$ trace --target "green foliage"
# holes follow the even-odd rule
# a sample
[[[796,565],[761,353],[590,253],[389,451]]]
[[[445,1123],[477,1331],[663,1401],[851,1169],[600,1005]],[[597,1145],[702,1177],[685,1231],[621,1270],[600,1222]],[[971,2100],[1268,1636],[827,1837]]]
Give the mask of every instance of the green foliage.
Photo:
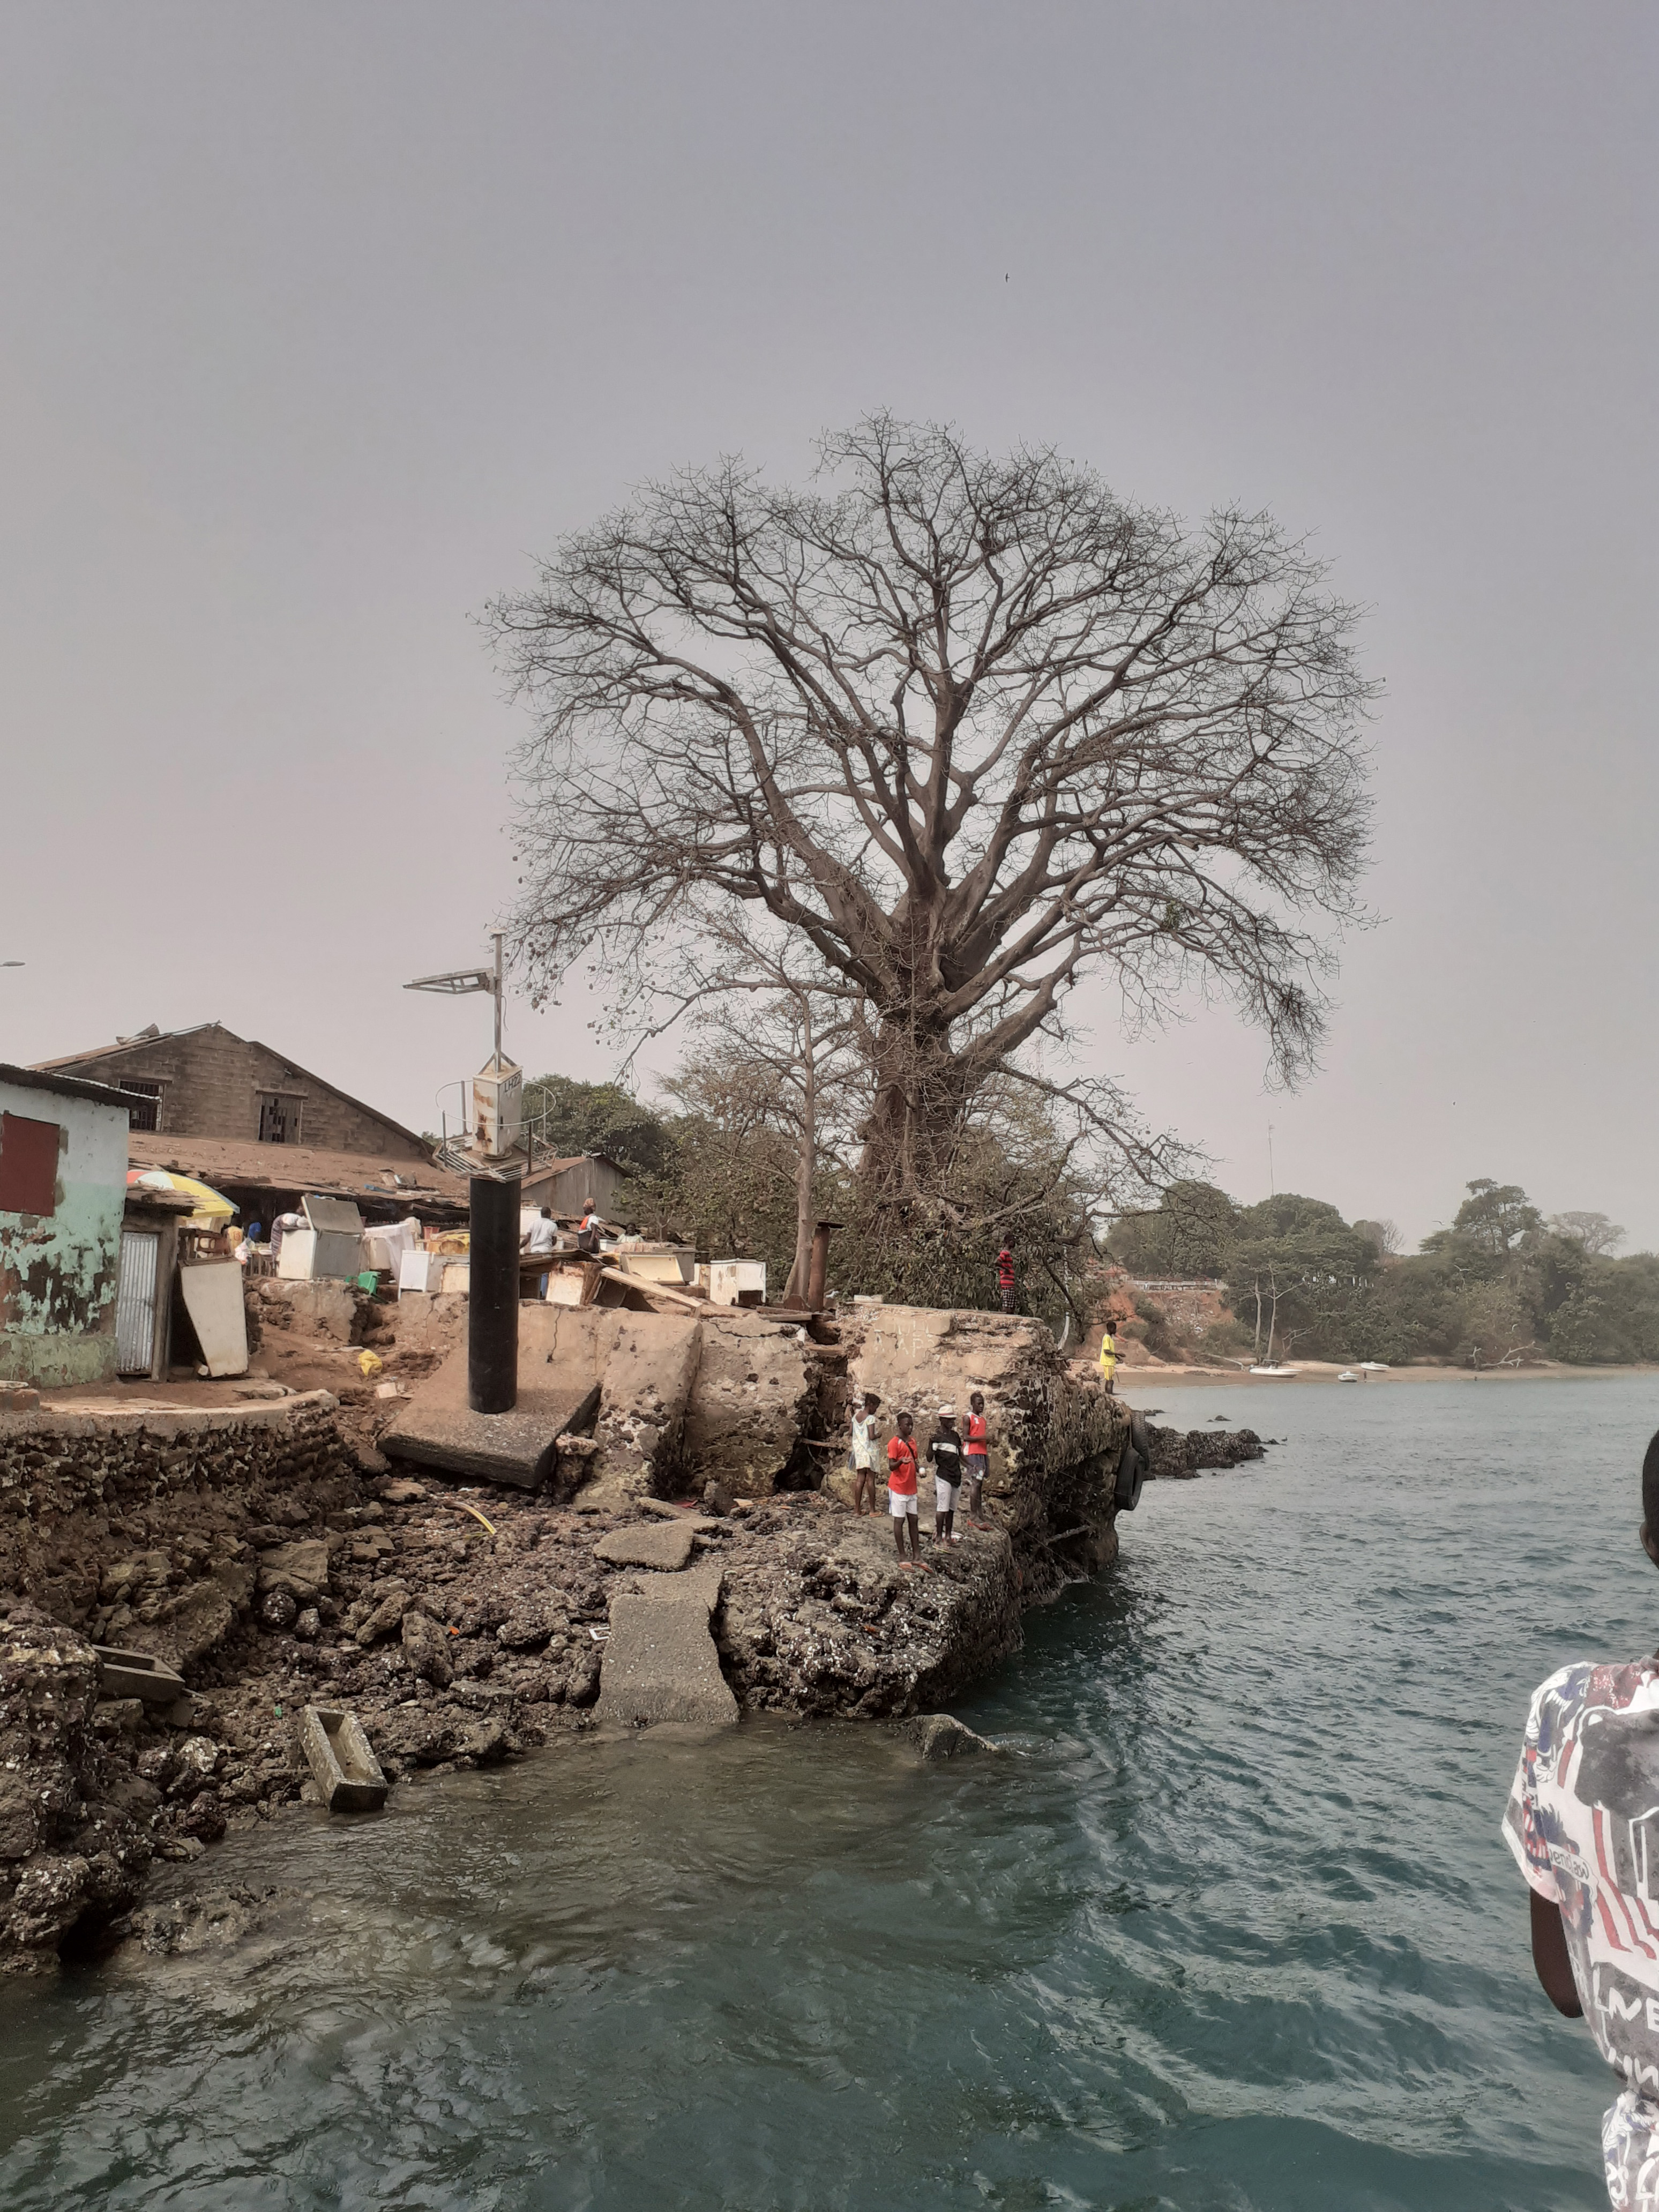
[[[635,1201],[641,1219],[657,1231],[686,1237],[709,1256],[765,1260],[771,1289],[781,1291],[792,1265],[795,1243],[798,1139],[775,1079],[730,1048],[716,1048],[664,1085],[678,1110],[662,1117],[660,1160],[654,1170],[635,1178]],[[844,1219],[845,1180],[832,1170],[815,1177],[815,1194],[824,1216]]]
[[[1079,1335],[1104,1284],[1090,1231],[1087,1193],[1070,1166],[1070,1152],[1043,1107],[1025,1093],[994,1098],[989,1109],[959,1133],[951,1167],[949,1202],[871,1203],[862,1186],[853,1192],[855,1208],[841,1261],[832,1260],[831,1281],[848,1290],[925,1306],[994,1310],[1000,1304],[996,1255],[1006,1243],[1015,1258],[1017,1310],[1042,1318],[1058,1333],[1069,1309]]]
[[[1583,1273],[1547,1317],[1548,1347],[1556,1357],[1573,1364],[1659,1362],[1659,1256],[1641,1254],[1618,1260],[1589,1255]]]
[[[1311,1358],[1342,1360],[1437,1358],[1485,1365],[1546,1355],[1576,1363],[1659,1361],[1659,1257],[1611,1258],[1608,1249],[1622,1233],[1599,1214],[1557,1215],[1547,1226],[1521,1187],[1479,1177],[1469,1183],[1451,1227],[1428,1237],[1416,1257],[1390,1257],[1391,1224],[1346,1220],[1334,1206],[1291,1193],[1241,1208],[1213,1185],[1191,1182],[1171,1186],[1157,1213],[1121,1222],[1112,1237],[1114,1255],[1138,1276],[1220,1275],[1245,1349]],[[1152,1308],[1143,1313],[1149,1344],[1163,1320]]]
[[[1172,1182],[1164,1192],[1162,1205],[1155,1213],[1126,1218],[1110,1234],[1112,1253],[1134,1275],[1164,1279],[1219,1278],[1224,1275],[1240,1212],[1231,1197],[1214,1185],[1190,1179]]]
[[[1436,1231],[1422,1241],[1424,1253],[1447,1255],[1468,1265],[1500,1266],[1525,1237],[1543,1230],[1543,1218],[1518,1185],[1500,1185],[1489,1178],[1478,1178],[1465,1185],[1469,1194],[1461,1205],[1450,1230]]]
[[[1280,1194],[1239,1212],[1227,1270],[1230,1304],[1242,1324],[1259,1330],[1260,1347],[1278,1352],[1299,1348],[1308,1356],[1352,1323],[1358,1295],[1378,1271],[1379,1257],[1373,1240],[1350,1226],[1334,1206],[1293,1194]]]
[[[532,1127],[536,1146],[570,1158],[590,1152],[604,1152],[632,1173],[652,1174],[661,1169],[665,1153],[663,1121],[617,1083],[585,1083],[564,1076],[544,1075],[526,1083],[523,1110]]]

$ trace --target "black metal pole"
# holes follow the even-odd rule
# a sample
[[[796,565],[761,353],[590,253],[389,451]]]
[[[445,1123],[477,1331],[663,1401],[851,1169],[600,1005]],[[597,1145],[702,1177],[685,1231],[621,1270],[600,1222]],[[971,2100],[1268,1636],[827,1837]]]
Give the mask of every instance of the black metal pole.
[[[496,1414],[514,1409],[517,1391],[520,1212],[520,1182],[473,1176],[470,1180],[468,1399],[472,1412]]]

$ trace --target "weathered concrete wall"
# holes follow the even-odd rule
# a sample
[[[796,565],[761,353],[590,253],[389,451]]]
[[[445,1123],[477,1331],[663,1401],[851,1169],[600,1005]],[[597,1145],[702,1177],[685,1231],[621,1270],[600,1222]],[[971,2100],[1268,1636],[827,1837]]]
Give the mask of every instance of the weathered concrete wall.
[[[0,1209],[0,1378],[53,1387],[112,1378],[116,1369],[115,1308],[127,1160],[127,1117],[123,1109],[0,1081],[0,1115],[13,1120],[13,1142],[21,1157],[25,1141],[15,1125],[28,1124],[27,1146],[37,1149],[43,1124],[58,1129],[58,1171],[48,1210]],[[0,1121],[0,1152],[4,1146],[5,1121]]]
[[[317,1392],[277,1403],[242,1407],[82,1414],[39,1412],[0,1417],[0,1588],[31,1600],[54,1619],[87,1630],[94,1640],[149,1650],[173,1663],[189,1665],[224,1638],[252,1593],[251,1531],[269,1519],[280,1522],[284,1498],[302,1486],[308,1501],[316,1483],[356,1478],[356,1457],[337,1427],[335,1399]],[[132,1558],[112,1573],[107,1559],[125,1529],[132,1537]]]
[[[687,1411],[684,1455],[693,1488],[716,1479],[734,1496],[764,1497],[784,1486],[813,1487],[834,1455],[807,1450],[801,1440],[832,1434],[842,1407],[825,1399],[845,1397],[839,1384],[842,1363],[805,1339],[805,1333],[730,1308],[702,1321],[701,1357]]]
[[[614,1503],[634,1495],[700,1490],[712,1478],[738,1495],[763,1496],[808,1477],[803,1437],[823,1434],[824,1405],[827,1374],[840,1377],[840,1358],[805,1340],[805,1332],[734,1310],[713,1310],[702,1316],[526,1304],[520,1307],[520,1386],[579,1389],[599,1381],[604,1389],[596,1431],[603,1450],[590,1469],[596,1496]]]

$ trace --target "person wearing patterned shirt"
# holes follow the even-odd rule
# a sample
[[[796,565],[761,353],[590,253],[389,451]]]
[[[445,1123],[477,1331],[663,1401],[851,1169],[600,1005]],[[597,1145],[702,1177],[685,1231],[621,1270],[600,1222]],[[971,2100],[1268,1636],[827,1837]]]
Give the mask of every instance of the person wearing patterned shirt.
[[[999,1251],[996,1261],[997,1279],[1002,1312],[1012,1313],[1015,1310],[1015,1292],[1016,1279],[1014,1258],[1011,1249],[1006,1245]]]
[[[1584,2017],[1598,2049],[1625,2084],[1604,2117],[1601,2142],[1609,2199],[1620,2212],[1659,2212],[1659,1655],[1620,1666],[1580,1661],[1560,1668],[1535,1691],[1501,1831],[1529,1887],[1532,1951],[1537,1977],[1553,2004],[1567,2017]],[[1643,1464],[1643,1548],[1659,1566],[1659,1435],[1655,1435]]]
[[[893,1522],[895,1540],[901,1564],[908,1568],[920,1564],[918,1486],[918,1452],[912,1436],[913,1419],[908,1412],[897,1415],[897,1431],[888,1443],[890,1510]],[[905,1559],[905,1530],[908,1524],[910,1534],[911,1559]]]

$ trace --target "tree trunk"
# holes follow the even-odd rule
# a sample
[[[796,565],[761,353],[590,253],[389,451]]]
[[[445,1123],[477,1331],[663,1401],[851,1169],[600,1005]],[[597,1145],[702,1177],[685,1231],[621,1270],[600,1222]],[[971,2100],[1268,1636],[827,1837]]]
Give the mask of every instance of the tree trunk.
[[[813,1188],[817,1160],[817,1094],[814,1031],[810,1001],[802,1002],[803,1036],[802,1100],[796,1180],[797,1231],[793,1260],[784,1294],[786,1300],[797,1296],[805,1303],[810,1278],[811,1249],[816,1222]]]
[[[902,1203],[940,1195],[947,1188],[963,1112],[975,1087],[976,1073],[951,1048],[946,1024],[919,1021],[908,1016],[882,1020],[875,1046],[876,1093],[872,1109],[860,1133],[864,1143],[857,1176],[866,1196],[878,1203]]]

